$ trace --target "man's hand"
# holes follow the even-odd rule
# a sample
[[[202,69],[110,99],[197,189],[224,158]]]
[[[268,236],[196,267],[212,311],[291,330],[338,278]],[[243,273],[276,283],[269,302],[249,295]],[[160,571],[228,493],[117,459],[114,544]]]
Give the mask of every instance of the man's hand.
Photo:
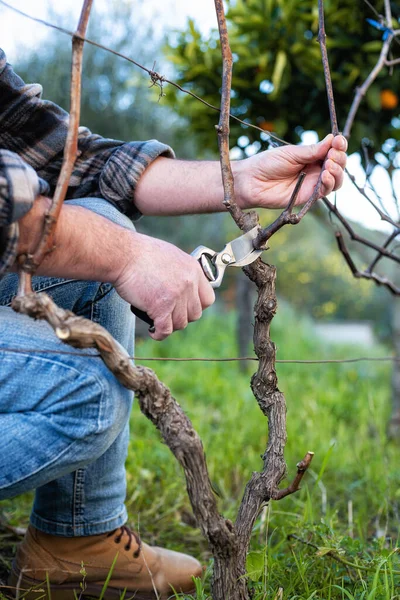
[[[85,208],[65,204],[62,209],[55,233],[54,251],[46,255],[36,274],[86,280],[92,280],[112,283],[123,298],[136,307],[147,312],[155,323],[155,333],[151,336],[156,340],[162,340],[174,331],[185,328],[187,324],[200,318],[204,309],[213,304],[215,297],[213,289],[204,274],[197,260],[169,243],[134,232],[115,224],[109,220]],[[44,216],[52,201],[46,198],[39,197],[30,211],[19,222],[20,230],[19,253],[32,252],[40,238]]]
[[[300,146],[296,145],[289,145],[269,150],[234,164],[236,172],[235,183],[240,203],[243,208],[284,208],[288,203],[299,176],[302,171],[307,174],[295,204],[304,204],[311,195],[317,183],[321,170],[322,162],[327,155],[324,171],[322,175],[322,184],[320,197],[324,196],[341,187],[343,180],[343,172],[346,162],[347,140],[342,136],[334,136],[330,133],[326,138],[317,144]]]
[[[127,260],[115,282],[115,287],[119,294],[132,305],[146,312],[154,321],[155,332],[150,336],[157,340],[163,340],[175,330],[184,329],[188,323],[200,319],[203,310],[213,304],[215,297],[214,291],[204,274],[197,260],[169,243],[140,234],[131,235],[130,245],[126,249]]]

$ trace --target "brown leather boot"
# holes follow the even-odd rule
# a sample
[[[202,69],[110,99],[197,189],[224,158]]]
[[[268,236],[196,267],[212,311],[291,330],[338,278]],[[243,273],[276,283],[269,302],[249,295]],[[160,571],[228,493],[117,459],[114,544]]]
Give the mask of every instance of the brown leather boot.
[[[118,600],[126,589],[125,598],[133,597],[137,600],[163,600],[174,596],[174,590],[178,592],[194,592],[193,577],[201,577],[202,567],[198,561],[187,555],[157,547],[151,547],[141,541],[137,534],[124,526],[111,533],[85,537],[67,538],[46,534],[30,526],[17,551],[9,581],[10,585],[21,591],[17,594],[27,600],[37,599],[40,588],[50,600],[70,600],[82,596],[99,596],[115,558],[116,560],[104,597],[105,599]],[[82,569],[82,562],[86,573]]]

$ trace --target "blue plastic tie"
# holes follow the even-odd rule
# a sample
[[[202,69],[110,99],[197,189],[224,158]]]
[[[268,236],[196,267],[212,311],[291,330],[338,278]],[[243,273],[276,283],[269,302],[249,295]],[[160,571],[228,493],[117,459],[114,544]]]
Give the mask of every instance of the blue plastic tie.
[[[383,32],[382,41],[386,41],[389,36],[393,35],[394,31],[381,23],[375,20],[368,18],[365,20],[372,26],[376,29]]]

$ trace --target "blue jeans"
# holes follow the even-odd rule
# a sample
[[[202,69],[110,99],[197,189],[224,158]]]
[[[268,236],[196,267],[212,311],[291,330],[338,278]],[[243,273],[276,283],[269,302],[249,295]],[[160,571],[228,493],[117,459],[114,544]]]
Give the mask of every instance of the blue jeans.
[[[15,313],[9,305],[16,292],[17,276],[11,273],[0,281],[0,499],[9,498],[35,488],[35,499],[30,522],[41,531],[60,536],[87,536],[111,531],[124,524],[127,518],[124,504],[126,491],[125,464],[129,434],[128,425],[133,395],[120,384],[99,358],[81,356],[82,352],[65,345],[58,340],[49,325]],[[34,289],[45,291],[61,306],[101,324],[133,355],[134,346],[134,318],[127,303],[120,298],[110,284],[39,277],[33,277]],[[134,228],[129,220],[104,199],[88,199],[70,202],[90,209],[125,227]]]

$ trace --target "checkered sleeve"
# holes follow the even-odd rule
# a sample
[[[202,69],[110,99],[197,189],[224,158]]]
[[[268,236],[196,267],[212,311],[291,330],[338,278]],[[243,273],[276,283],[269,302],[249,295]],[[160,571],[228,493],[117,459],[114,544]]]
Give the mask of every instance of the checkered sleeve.
[[[17,221],[29,211],[36,197],[49,191],[48,183],[39,178],[35,171],[16,154],[7,150],[0,150],[0,278],[14,262],[17,250],[18,240],[18,228]]]
[[[122,212],[134,220],[138,219],[141,215],[134,202],[134,196],[137,183],[140,177],[148,166],[159,156],[174,157],[174,153],[170,147],[156,140],[124,142],[104,138],[98,135],[93,134],[86,128],[81,127],[79,131],[79,139],[78,143],[79,153],[70,181],[67,198],[94,197],[101,197],[114,204]],[[62,157],[57,157],[38,173],[48,181],[51,187],[55,186],[62,161]]]
[[[16,152],[50,185],[50,196],[54,191],[62,164],[64,148],[68,130],[69,114],[55,104],[42,99],[42,87],[37,84],[26,84],[13,70],[4,53],[0,48],[0,147]],[[123,212],[132,218],[137,218],[141,215],[134,204],[134,195],[137,182],[148,165],[161,155],[173,158],[174,154],[170,147],[156,140],[128,142],[104,138],[91,132],[82,126],[79,130],[78,147],[78,157],[75,164],[67,193],[67,199],[92,196],[101,197],[113,203]]]

